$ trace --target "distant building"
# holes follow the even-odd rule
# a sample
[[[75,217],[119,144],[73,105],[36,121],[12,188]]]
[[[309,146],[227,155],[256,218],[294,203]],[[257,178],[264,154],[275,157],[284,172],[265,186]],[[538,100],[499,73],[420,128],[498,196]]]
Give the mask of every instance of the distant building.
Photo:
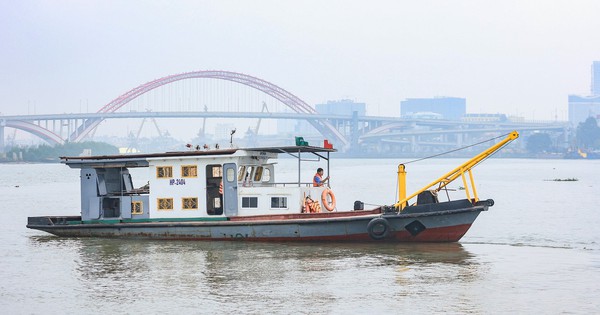
[[[573,126],[577,126],[579,123],[584,122],[587,118],[592,117],[596,119],[600,119],[600,61],[593,61],[591,68],[591,96],[569,95],[568,98],[568,105],[569,121]]]
[[[413,117],[418,116],[422,113],[429,113],[427,114],[435,113],[441,115],[441,119],[454,120],[460,120],[466,113],[466,98],[446,97],[436,97],[434,98],[409,98],[400,103],[402,117]]]
[[[366,103],[355,103],[354,101],[346,99],[336,101],[329,101],[325,104],[316,104],[315,107],[316,111],[320,114],[333,115],[352,115],[356,111],[359,116],[366,116]]]
[[[600,94],[600,61],[595,61],[592,63],[591,72],[591,95],[594,96],[599,96]]]
[[[357,116],[366,116],[366,103],[357,103],[348,99],[341,99],[343,100],[329,101],[324,104],[316,104],[315,109],[318,114],[329,115],[342,115],[349,116],[353,115],[353,112],[357,112]],[[298,135],[309,136],[319,135],[319,133],[308,121],[297,121],[295,130]],[[348,134],[350,131],[341,130],[349,128],[347,121],[336,120],[334,119],[329,119],[329,123],[333,125],[344,134]]]
[[[573,126],[577,126],[579,123],[584,122],[587,118],[592,117],[600,120],[600,95],[592,96],[585,96],[569,95],[568,97],[569,121]]]

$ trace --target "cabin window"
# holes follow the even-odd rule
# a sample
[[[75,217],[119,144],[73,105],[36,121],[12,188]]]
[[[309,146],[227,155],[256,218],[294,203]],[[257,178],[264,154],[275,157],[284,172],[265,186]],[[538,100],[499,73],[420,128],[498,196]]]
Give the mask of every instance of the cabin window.
[[[268,168],[264,168],[262,179],[263,182],[269,182],[270,180],[270,169]]]
[[[255,182],[259,182],[261,179],[263,172],[263,168],[262,166],[258,166],[256,169],[254,176],[254,180]]]
[[[185,210],[197,210],[198,208],[198,199],[197,197],[194,197],[190,198],[182,198],[182,209]]]
[[[197,166],[195,165],[184,165],[182,166],[181,167],[181,171],[182,177],[197,177]]]
[[[215,197],[217,198],[213,198],[213,208],[217,209],[220,208],[221,208],[221,198],[219,197]]]
[[[173,198],[158,198],[157,200],[158,210],[173,210]]]
[[[247,166],[246,168],[246,172],[244,176],[244,180],[242,180],[246,183],[251,181],[252,179],[252,175],[254,168],[253,166]]]
[[[222,178],[222,166],[212,166],[212,178]]]
[[[143,203],[140,201],[135,201],[131,202],[131,214],[137,214],[135,215],[143,214]]]
[[[238,171],[238,182],[240,182],[244,179],[245,169],[247,167],[243,166],[239,166]]]
[[[242,208],[258,208],[258,198],[256,197],[242,197]]]
[[[157,178],[172,178],[173,176],[173,170],[172,166],[157,166],[156,170]]]
[[[274,209],[287,209],[287,197],[271,197],[271,208]]]
[[[227,169],[226,178],[228,182],[233,182],[235,179],[235,173],[234,169],[230,168]]]

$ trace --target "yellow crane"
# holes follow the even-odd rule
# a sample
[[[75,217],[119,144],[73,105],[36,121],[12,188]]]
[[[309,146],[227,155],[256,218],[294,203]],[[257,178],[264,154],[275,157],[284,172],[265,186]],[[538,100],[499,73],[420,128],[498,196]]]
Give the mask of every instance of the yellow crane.
[[[474,203],[478,202],[479,200],[475,186],[472,171],[473,168],[509,143],[519,137],[518,131],[511,131],[506,138],[485,150],[469,160],[429,184],[407,197],[406,194],[406,174],[405,167],[402,163],[398,167],[398,202],[393,206],[401,211],[408,205],[408,201],[425,191],[431,191],[435,194],[444,188],[459,177],[462,178],[467,199],[471,200]],[[469,180],[468,182],[465,174],[468,174]],[[473,194],[473,198],[471,198],[471,190]],[[436,186],[434,189],[430,189]]]

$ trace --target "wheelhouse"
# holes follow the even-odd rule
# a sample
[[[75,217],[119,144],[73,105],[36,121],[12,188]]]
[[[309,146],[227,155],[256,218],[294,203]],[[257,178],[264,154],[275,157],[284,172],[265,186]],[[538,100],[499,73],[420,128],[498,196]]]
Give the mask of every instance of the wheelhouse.
[[[308,146],[277,147],[174,152],[149,154],[79,157],[61,157],[62,162],[72,168],[80,168],[81,182],[81,221],[90,223],[112,221],[226,220],[231,217],[287,214],[307,212],[306,200],[318,199],[328,187],[312,187],[312,181],[301,181],[302,161],[326,161],[328,174],[330,153],[336,149]],[[297,160],[297,181],[278,181],[275,165],[279,154],[284,154]],[[147,170],[147,184],[135,188],[130,169],[143,168]]]

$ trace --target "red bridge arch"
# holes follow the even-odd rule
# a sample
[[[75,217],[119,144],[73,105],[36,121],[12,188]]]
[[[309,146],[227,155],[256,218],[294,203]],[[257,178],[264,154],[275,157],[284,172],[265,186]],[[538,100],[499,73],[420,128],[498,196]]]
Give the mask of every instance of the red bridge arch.
[[[151,81],[141,85],[123,94],[101,108],[97,113],[112,113],[143,94],[157,88],[180,80],[202,78],[217,79],[231,81],[245,85],[263,92],[277,99],[298,113],[309,114],[316,114],[315,110],[305,102],[296,96],[274,84],[255,77],[240,73],[226,71],[208,70],[183,73],[168,76]],[[332,125],[327,121],[316,118],[309,121],[317,130],[327,137],[332,137],[345,146],[350,142]],[[90,132],[99,125],[103,118],[87,119],[69,136],[69,141],[78,142],[85,138]]]

